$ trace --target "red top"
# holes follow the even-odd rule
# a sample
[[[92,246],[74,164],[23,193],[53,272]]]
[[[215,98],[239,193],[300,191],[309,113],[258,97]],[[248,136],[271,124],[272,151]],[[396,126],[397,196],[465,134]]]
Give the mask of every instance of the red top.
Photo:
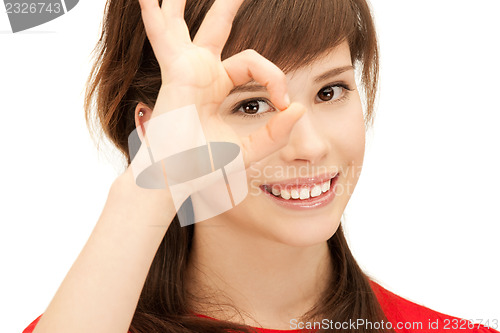
[[[490,318],[489,324],[491,328],[477,324],[473,325],[469,322],[463,319],[446,315],[432,310],[428,308],[405,299],[385,289],[375,282],[370,281],[376,296],[387,318],[396,332],[403,333],[411,333],[415,332],[430,333],[500,333],[497,329],[500,325],[499,318]],[[293,329],[295,330],[283,330],[256,328],[259,333],[293,333],[305,332],[308,330]],[[325,320],[315,324],[324,326],[309,327],[304,326],[305,329],[312,329],[325,328],[338,329],[334,323]],[[380,329],[387,328],[389,324],[376,322],[366,323],[359,322],[357,327],[367,327],[371,324],[373,328]],[[33,321],[22,333],[32,333],[41,315]],[[357,321],[355,319],[350,323],[337,323],[345,326],[344,327],[356,328]],[[300,324],[307,325],[307,323],[301,323],[297,322],[297,328],[301,328]],[[196,314],[200,317],[215,319],[204,315]],[[378,327],[375,325],[385,325]]]

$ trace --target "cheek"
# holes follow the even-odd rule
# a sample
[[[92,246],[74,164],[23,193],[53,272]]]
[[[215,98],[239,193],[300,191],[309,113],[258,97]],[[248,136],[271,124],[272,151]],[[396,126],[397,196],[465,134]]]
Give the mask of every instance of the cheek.
[[[329,118],[324,120],[323,124],[328,127],[323,129],[327,136],[331,146],[331,154],[333,154],[333,159],[339,162],[338,167],[351,167],[360,168],[363,162],[365,147],[365,125],[363,111],[359,96],[351,100],[351,102],[343,107],[334,110],[329,114],[324,116]]]
[[[243,137],[247,136],[257,131],[263,126],[270,120],[272,116],[268,115],[258,118],[253,119],[235,115],[227,116],[221,119],[239,136]]]

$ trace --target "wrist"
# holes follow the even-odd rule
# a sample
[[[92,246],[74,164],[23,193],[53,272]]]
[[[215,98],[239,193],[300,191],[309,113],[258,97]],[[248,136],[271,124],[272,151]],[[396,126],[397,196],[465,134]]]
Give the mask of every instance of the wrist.
[[[112,215],[122,223],[146,226],[151,226],[170,225],[176,213],[176,211],[169,188],[163,189],[148,189],[142,188],[136,184],[131,168],[129,166],[126,171],[115,179],[110,188],[105,206],[105,211]]]

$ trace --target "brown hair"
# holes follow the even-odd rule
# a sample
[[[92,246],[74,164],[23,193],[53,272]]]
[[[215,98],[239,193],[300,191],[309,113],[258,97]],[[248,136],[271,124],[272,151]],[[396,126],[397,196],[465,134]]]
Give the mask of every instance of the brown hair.
[[[222,54],[222,60],[247,48],[255,50],[287,72],[308,64],[325,52],[345,41],[349,44],[353,63],[359,74],[365,98],[365,121],[368,126],[372,122],[378,75],[378,45],[370,9],[365,0],[245,0],[235,17],[232,30]],[[138,0],[107,0],[101,36],[95,50],[96,58],[88,82],[85,100],[86,122],[91,132],[100,134],[100,129],[124,155],[129,163],[128,136],[135,128],[134,113],[137,103],[141,102],[153,108],[161,83],[160,69],[145,33]],[[194,224],[182,228],[176,215],[157,251],[144,285],[130,328],[131,333],[176,332],[224,332],[228,330],[251,331],[249,327],[225,321],[219,321],[193,316],[187,305],[189,297],[184,287],[185,274],[194,228]],[[314,307],[299,320],[310,321],[319,318],[327,318],[337,322],[347,322],[351,319],[363,318],[375,322],[387,321],[371,288],[368,276],[364,274],[351,254],[341,226],[328,241],[334,272],[329,288]],[[192,38],[195,35],[204,17],[214,0],[187,0],[185,18]],[[356,332],[376,332],[369,329],[360,329]]]

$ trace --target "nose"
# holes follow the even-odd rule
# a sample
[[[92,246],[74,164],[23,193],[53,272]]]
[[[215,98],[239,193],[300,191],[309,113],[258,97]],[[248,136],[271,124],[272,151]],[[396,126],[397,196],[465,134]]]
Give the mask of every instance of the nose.
[[[281,157],[285,162],[290,163],[298,161],[305,161],[314,164],[319,164],[327,155],[329,148],[328,141],[326,135],[322,130],[323,126],[314,120],[316,120],[310,109],[307,109],[301,118],[296,123],[291,132],[287,145],[280,150]]]

